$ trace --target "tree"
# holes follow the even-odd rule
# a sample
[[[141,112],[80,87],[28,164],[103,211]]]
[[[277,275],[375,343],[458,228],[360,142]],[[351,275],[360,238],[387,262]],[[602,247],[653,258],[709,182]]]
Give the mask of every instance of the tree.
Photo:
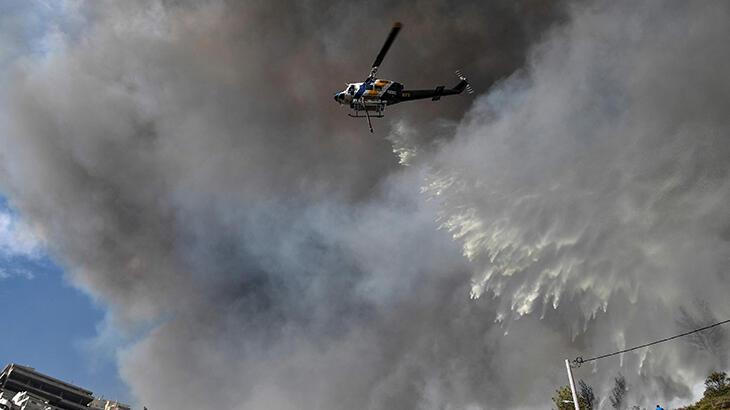
[[[695,403],[682,409],[683,410],[702,410],[725,409],[730,408],[730,380],[725,372],[713,372],[706,378],[705,383],[706,389],[702,399]]]
[[[723,367],[727,365],[727,350],[724,343],[727,339],[727,330],[720,327],[715,327],[701,332],[694,333],[683,339],[687,343],[688,343],[698,350],[706,352],[711,357],[716,360],[719,366]],[[683,330],[688,331],[705,326],[710,323],[718,322],[718,318],[713,312],[708,303],[700,300],[694,300],[694,309],[682,307],[679,308],[680,317],[676,322],[679,328]]]
[[[597,400],[592,388],[592,387],[582,380],[580,380],[579,383],[578,399],[580,406],[581,410],[593,410],[595,404]]]
[[[614,378],[614,386],[611,391],[609,398],[611,405],[615,409],[620,410],[623,404],[627,389],[625,377],[619,373],[618,377]]]
[[[557,410],[574,410],[571,390],[569,385],[565,385],[556,390],[556,394],[552,399],[555,405]]]
[[[706,388],[704,396],[709,397],[713,397],[725,394],[730,391],[730,378],[729,380],[726,372],[713,372],[706,378],[705,383]]]
[[[593,410],[597,400],[595,395],[591,386],[586,383],[581,379],[578,384],[579,388],[577,393],[579,406],[581,410]],[[574,410],[571,388],[566,384],[557,390],[555,395],[552,399],[557,409],[558,410]]]

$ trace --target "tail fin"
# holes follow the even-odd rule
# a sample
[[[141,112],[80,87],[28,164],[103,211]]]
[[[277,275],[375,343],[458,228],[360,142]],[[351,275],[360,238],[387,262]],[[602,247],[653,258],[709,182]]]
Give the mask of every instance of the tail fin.
[[[454,71],[458,77],[459,77],[460,81],[453,89],[454,92],[459,93],[463,92],[466,89],[469,94],[473,94],[474,92],[466,77],[458,70]]]
[[[456,92],[459,93],[463,92],[466,88],[468,84],[468,81],[466,80],[462,80],[452,89]]]

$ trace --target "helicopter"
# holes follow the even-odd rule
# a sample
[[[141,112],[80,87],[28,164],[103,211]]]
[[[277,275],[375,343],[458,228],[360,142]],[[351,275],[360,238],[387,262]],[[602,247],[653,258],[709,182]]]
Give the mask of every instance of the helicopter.
[[[367,118],[369,128],[371,133],[373,132],[371,118],[384,118],[384,111],[386,106],[392,105],[402,102],[429,98],[433,101],[438,101],[443,96],[459,94],[466,90],[470,94],[474,93],[466,77],[457,70],[456,74],[459,78],[460,82],[452,88],[446,88],[442,86],[438,86],[433,89],[411,90],[404,89],[403,83],[376,78],[377,71],[388,51],[402,27],[401,22],[395,22],[372,66],[369,76],[362,82],[346,84],[346,88],[334,95],[334,100],[341,105],[348,105],[354,111],[349,116],[355,118]]]

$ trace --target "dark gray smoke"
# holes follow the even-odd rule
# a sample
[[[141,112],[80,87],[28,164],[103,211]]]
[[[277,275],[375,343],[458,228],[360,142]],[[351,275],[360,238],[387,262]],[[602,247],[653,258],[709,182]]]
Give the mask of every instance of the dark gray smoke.
[[[723,45],[730,26],[725,3],[657,2],[565,7],[555,2],[376,2],[359,4],[193,1],[68,2],[84,29],[55,34],[56,48],[47,54],[18,59],[4,76],[0,185],[26,217],[42,228],[44,238],[73,280],[107,302],[117,325],[129,331],[151,329],[120,354],[120,370],[140,403],[152,409],[545,408],[554,389],[565,382],[563,358],[599,353],[672,333],[680,311],[696,318],[694,300],[703,299],[714,316],[727,315],[727,203],[728,53]],[[484,94],[475,101],[460,97],[393,107],[371,136],[364,123],[350,120],[330,97],[345,83],[363,78],[393,19],[406,27],[381,69],[382,75],[418,88],[453,82],[452,69],[464,69]],[[582,377],[607,390],[621,362],[634,401],[685,396],[714,361],[708,350],[681,344],[631,355],[582,370]]]

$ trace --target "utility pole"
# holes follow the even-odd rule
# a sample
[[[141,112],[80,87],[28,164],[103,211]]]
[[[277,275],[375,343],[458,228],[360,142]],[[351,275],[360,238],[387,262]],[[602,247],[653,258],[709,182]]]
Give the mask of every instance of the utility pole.
[[[579,404],[576,391],[575,386],[574,380],[571,367],[570,366],[570,361],[567,359],[565,359],[565,362],[569,380],[569,383],[571,390],[575,410],[580,410]]]

